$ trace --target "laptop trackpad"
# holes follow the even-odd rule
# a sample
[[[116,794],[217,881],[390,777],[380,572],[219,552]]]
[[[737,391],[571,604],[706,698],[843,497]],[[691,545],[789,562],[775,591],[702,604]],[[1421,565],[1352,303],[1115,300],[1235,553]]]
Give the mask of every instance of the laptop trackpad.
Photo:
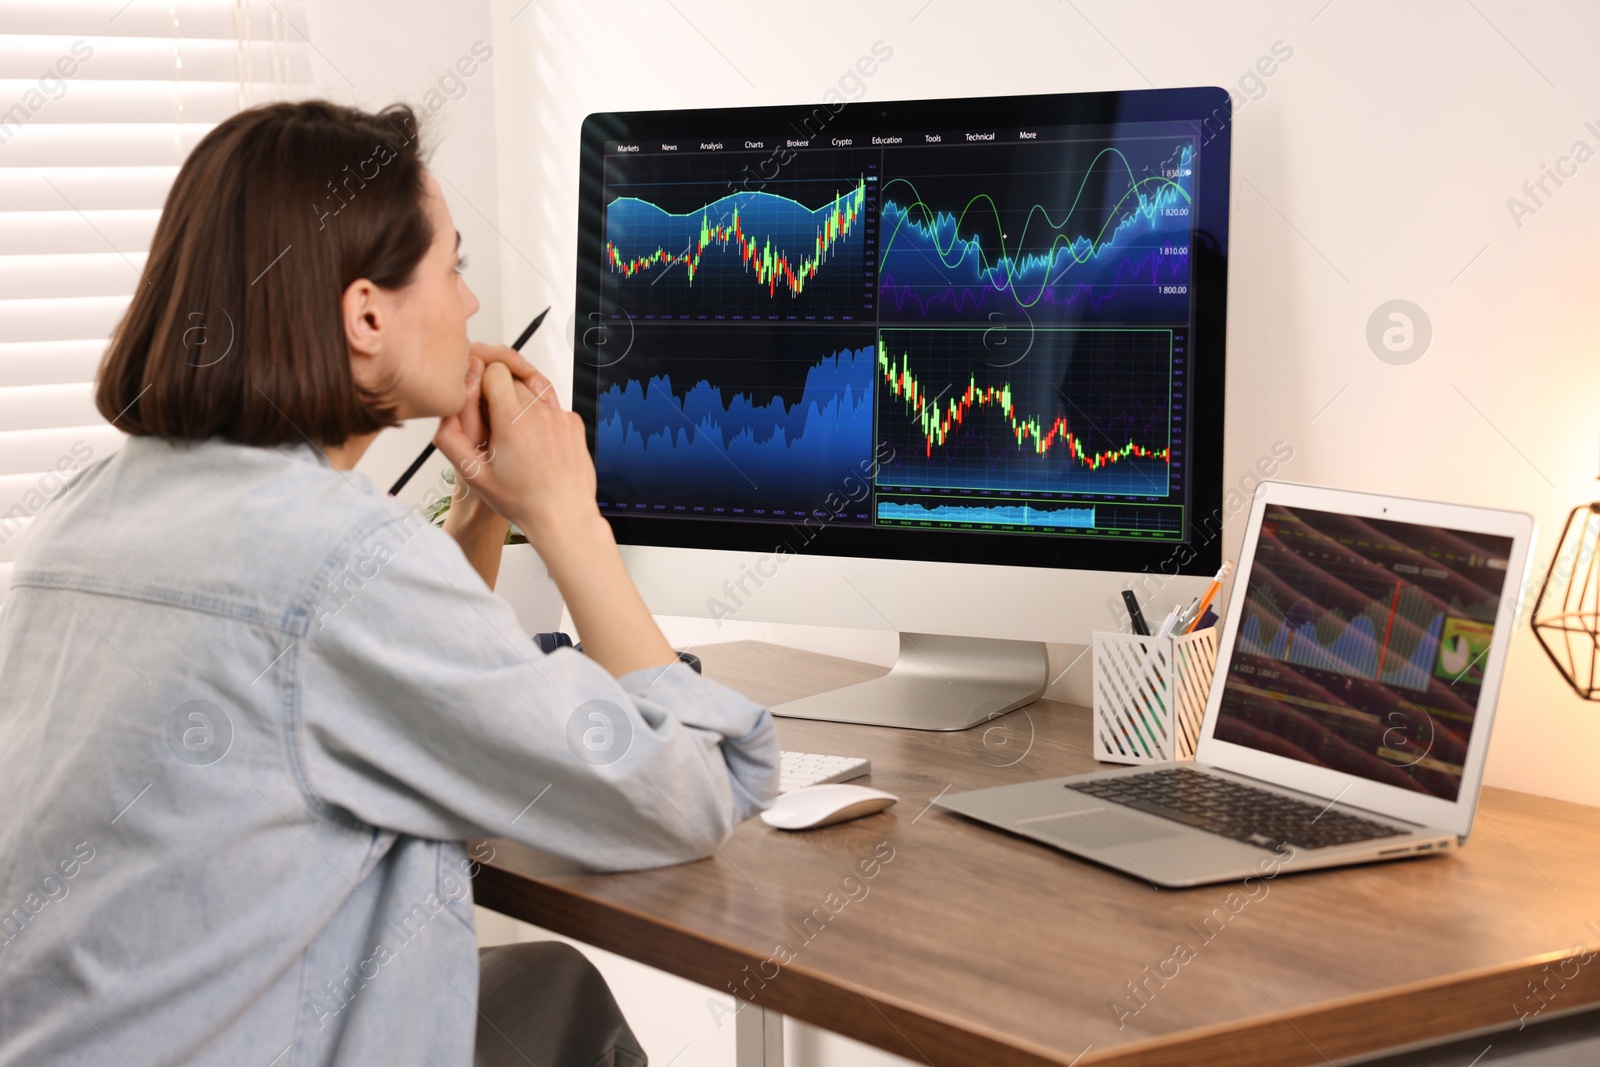
[[[1164,825],[1154,818],[1144,818],[1119,811],[1109,806],[1102,807],[1086,806],[1084,810],[1018,820],[1014,825],[1019,830],[1081,850],[1106,849],[1158,840],[1180,834],[1182,828]]]

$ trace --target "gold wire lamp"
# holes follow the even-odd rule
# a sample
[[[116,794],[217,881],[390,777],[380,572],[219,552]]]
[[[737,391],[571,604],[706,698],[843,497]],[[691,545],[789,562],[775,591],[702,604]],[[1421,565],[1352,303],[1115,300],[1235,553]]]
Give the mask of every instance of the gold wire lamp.
[[[1600,500],[1574,508],[1567,518],[1557,548],[1534,605],[1531,624],[1538,641],[1569,685],[1586,700],[1600,700],[1600,686],[1597,682],[1597,662],[1600,658]]]

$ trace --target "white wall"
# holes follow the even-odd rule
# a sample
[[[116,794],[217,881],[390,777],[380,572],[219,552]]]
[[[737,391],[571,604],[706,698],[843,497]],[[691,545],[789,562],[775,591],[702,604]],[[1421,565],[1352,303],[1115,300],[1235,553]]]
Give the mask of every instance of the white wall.
[[[879,39],[894,55],[865,85],[865,100],[1217,84],[1236,92],[1226,473],[1234,482],[1280,438],[1297,453],[1282,475],[1295,480],[1529,510],[1540,520],[1542,570],[1567,509],[1596,496],[1600,346],[1588,321],[1600,275],[1600,162],[1587,162],[1533,213],[1514,221],[1506,201],[1581,140],[1600,152],[1600,5],[1586,2],[1307,0],[1212,4],[915,0],[870,5],[833,0],[785,7],[699,0],[644,4],[601,0],[475,0],[445,3],[326,0],[316,5],[315,42],[356,84],[352,94],[367,104],[420,95],[476,38],[493,41],[492,92],[480,77],[444,109],[437,168],[457,185],[451,200],[484,305],[473,336],[503,341],[548,303],[556,310],[529,350],[552,379],[569,384],[578,133],[583,115],[600,110],[815,102]],[[1600,805],[1600,708],[1570,694],[1525,630],[1515,640],[1487,771],[1491,784]],[[705,992],[608,957],[601,962],[658,1063],[729,1063],[732,1027],[709,1028]],[[1418,303],[1432,323],[1432,346],[1411,365],[1384,364],[1366,346],[1366,322],[1378,304],[1397,298]],[[892,638],[729,626],[667,621],[678,641],[757,635],[823,648],[864,647],[879,662],[893,654]],[[791,1064],[883,1062],[801,1030],[790,1039]],[[415,440],[372,457],[374,479],[402,467]],[[1293,53],[1265,79],[1250,73],[1279,41]],[[498,917],[480,913],[486,937],[529,936]],[[1236,554],[1242,530],[1233,528],[1224,551]]]

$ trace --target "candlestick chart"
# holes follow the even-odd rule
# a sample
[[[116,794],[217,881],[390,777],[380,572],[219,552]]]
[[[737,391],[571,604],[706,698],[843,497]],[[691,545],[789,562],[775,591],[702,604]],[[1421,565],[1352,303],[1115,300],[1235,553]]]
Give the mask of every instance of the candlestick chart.
[[[854,317],[870,306],[870,291],[863,286],[869,183],[865,174],[831,181],[812,179],[772,187],[781,191],[739,189],[676,213],[658,203],[669,190],[644,188],[641,195],[618,196],[607,206],[604,244],[606,304],[639,316],[679,316],[714,315],[721,319],[788,315]]]
[[[1171,429],[1173,334],[1170,330],[1049,329],[1035,332],[1028,356],[1008,366],[991,363],[985,341],[988,331],[949,328],[883,329],[876,353],[878,436],[894,446],[896,459],[879,473],[879,486],[1152,496],[1167,496],[1173,478]]]

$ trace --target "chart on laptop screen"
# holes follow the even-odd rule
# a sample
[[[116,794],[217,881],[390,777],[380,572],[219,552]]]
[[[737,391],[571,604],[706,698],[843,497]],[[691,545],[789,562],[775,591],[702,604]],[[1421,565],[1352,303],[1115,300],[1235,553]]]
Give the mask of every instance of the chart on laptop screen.
[[[901,531],[999,532],[1048,538],[1184,541],[1190,520],[1189,361],[1196,316],[1191,267],[1200,142],[1192,122],[1163,121],[1094,126],[986,127],[807,137],[731,128],[724,136],[605,142],[601,194],[604,206],[599,318],[628,323],[628,357],[596,373],[596,454],[601,506],[609,515],[778,523],[825,512],[833,524]],[[841,509],[830,502],[858,480],[866,486]]]
[[[1221,740],[1450,800],[1457,798],[1512,547],[1512,538],[1269,504],[1265,511],[1214,735]]]

